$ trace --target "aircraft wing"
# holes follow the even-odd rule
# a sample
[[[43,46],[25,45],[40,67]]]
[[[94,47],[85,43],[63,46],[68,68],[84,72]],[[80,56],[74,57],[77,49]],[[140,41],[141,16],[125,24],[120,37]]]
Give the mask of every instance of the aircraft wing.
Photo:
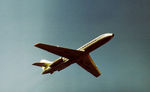
[[[92,74],[96,77],[97,77],[101,74],[96,65],[93,61],[91,57],[88,55],[84,57],[84,58],[77,62],[76,63],[86,70]]]
[[[65,57],[69,59],[73,59],[78,58],[82,53],[83,55],[84,51],[75,50],[61,47],[49,45],[40,43],[34,45],[37,47],[43,49],[47,51],[55,54],[60,56]]]

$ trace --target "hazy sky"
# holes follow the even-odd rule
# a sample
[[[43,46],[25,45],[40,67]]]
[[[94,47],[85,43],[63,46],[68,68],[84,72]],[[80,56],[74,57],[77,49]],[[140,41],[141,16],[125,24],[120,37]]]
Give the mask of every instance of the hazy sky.
[[[0,0],[0,66],[0,92],[150,92],[150,22],[150,0]],[[32,66],[32,62],[33,63],[42,59],[46,59],[52,61],[58,58],[57,56],[35,47],[33,45],[38,42],[61,46],[69,48],[76,49],[99,35],[108,32],[115,33],[115,37],[111,41],[100,48],[92,52],[91,56],[95,62],[102,73],[100,77],[96,78],[94,77],[76,64],[74,64],[60,72],[56,72],[52,75],[41,75],[42,70],[38,67]]]

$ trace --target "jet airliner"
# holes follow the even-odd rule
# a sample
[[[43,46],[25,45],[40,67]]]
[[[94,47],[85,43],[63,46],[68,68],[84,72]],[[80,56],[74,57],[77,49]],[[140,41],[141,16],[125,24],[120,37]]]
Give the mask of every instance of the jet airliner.
[[[52,53],[57,55],[61,57],[55,60],[56,61],[51,62],[47,60],[42,60],[39,62],[33,63],[32,65],[38,66],[42,67],[43,71],[42,75],[43,74],[51,73],[49,74],[51,74],[55,72],[55,71],[59,71],[62,70],[72,64],[75,63],[82,67],[83,68],[96,77],[100,76],[101,74],[96,65],[93,61],[89,54],[92,51],[103,45],[113,38],[114,36],[114,34],[112,33],[106,33],[101,35],[89,42],[79,48],[75,50],[61,47],[57,46],[55,46],[39,43],[35,44],[35,47],[37,47]]]

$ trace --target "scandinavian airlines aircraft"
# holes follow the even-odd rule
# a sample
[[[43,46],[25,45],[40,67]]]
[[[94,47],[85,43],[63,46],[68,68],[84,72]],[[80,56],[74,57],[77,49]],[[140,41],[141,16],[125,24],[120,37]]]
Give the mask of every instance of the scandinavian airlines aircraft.
[[[70,65],[74,63],[76,63],[83,68],[96,77],[100,76],[100,74],[101,74],[96,65],[93,61],[89,54],[92,51],[96,49],[106,43],[113,38],[114,34],[112,33],[106,33],[101,35],[89,42],[84,45],[76,50],[65,48],[57,46],[55,46],[39,43],[35,44],[35,48],[36,47],[43,49],[47,51],[55,54],[59,56],[61,56],[61,57],[52,62],[50,62],[46,60],[42,60],[39,62],[33,63],[33,65],[42,67],[43,71],[42,75],[43,74],[51,73],[49,74],[51,74],[55,72],[55,71],[59,71],[62,70]]]

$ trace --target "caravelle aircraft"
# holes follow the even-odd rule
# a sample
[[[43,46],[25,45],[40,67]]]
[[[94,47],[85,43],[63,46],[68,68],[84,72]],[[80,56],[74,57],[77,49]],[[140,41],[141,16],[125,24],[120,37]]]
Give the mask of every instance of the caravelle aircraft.
[[[42,75],[43,74],[51,73],[49,74],[51,74],[56,71],[59,71],[65,68],[74,63],[76,63],[86,70],[90,73],[94,75],[96,77],[100,76],[100,74],[101,74],[96,65],[93,61],[89,54],[92,51],[101,46],[113,38],[114,34],[112,33],[106,33],[101,35],[89,42],[84,45],[76,50],[65,48],[57,46],[48,45],[40,43],[35,44],[36,47],[43,49],[47,51],[55,54],[61,56],[61,57],[52,62],[50,62],[46,60],[42,60],[39,62],[33,63],[33,65],[42,67],[43,71]]]

